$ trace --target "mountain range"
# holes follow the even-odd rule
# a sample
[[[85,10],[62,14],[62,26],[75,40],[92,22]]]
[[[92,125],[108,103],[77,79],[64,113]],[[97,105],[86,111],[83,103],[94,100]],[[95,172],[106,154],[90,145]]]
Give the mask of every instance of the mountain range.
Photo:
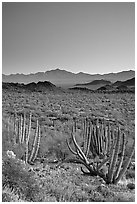
[[[77,86],[72,87],[74,88],[69,88],[69,90],[74,90],[78,91],[80,90],[85,92],[98,91],[107,91],[112,92],[110,91],[117,92],[123,92],[123,91],[135,93],[135,78],[133,78],[125,81],[118,81],[114,83],[109,82],[111,81],[99,80],[94,80],[93,82],[84,84]],[[49,91],[56,92],[64,92],[64,89],[61,88],[56,86],[50,82],[49,81],[45,81],[43,82],[39,82],[37,83],[33,82],[28,84],[18,83],[12,83],[2,82],[2,89],[4,90],[15,91],[24,92],[22,91],[41,92],[45,92]],[[103,83],[103,87],[102,85]]]
[[[18,73],[16,74],[12,74],[8,75],[2,74],[2,80],[3,82],[14,83],[22,83],[26,84],[34,82],[36,83],[40,81],[49,81],[57,86],[68,86],[68,87],[76,85],[77,83],[81,84],[82,83],[89,83],[93,81],[94,80],[107,80],[113,82],[113,83],[117,81],[124,81],[132,78],[135,77],[135,71],[132,70],[119,72],[117,73],[99,74],[89,74],[81,72],[77,73],[69,72],[65,70],[55,69],[56,70],[52,70],[44,72],[31,73],[27,75]]]

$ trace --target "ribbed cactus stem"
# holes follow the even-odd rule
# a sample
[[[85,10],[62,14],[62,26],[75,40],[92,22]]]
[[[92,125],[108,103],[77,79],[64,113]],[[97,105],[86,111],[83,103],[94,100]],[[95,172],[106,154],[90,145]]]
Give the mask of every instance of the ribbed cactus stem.
[[[16,144],[17,131],[16,116],[16,114],[15,112],[13,121],[14,125],[14,144]]]
[[[68,141],[69,140],[66,140],[67,144],[68,147],[71,152],[75,155],[77,155],[77,152],[72,149]]]
[[[94,125],[93,128],[93,138],[94,144],[96,155],[98,155],[97,148],[98,143],[97,142],[96,133],[96,129]]]
[[[21,145],[22,137],[22,127],[23,119],[21,114],[19,122],[19,142]]]
[[[112,173],[112,165],[114,157],[115,152],[116,142],[112,145],[112,150],[111,154],[109,158],[110,158],[109,161],[108,176],[107,174],[108,180],[109,183],[111,181]]]
[[[88,140],[88,135],[89,127],[87,121],[86,121],[84,126],[83,135],[83,152],[85,153],[87,148]]]
[[[126,171],[128,167],[132,157],[134,153],[135,147],[135,140],[134,140],[131,150],[130,154],[127,159],[123,166],[123,167],[120,172],[118,177],[117,178],[114,182],[116,185],[118,183]]]
[[[76,135],[73,127],[71,135],[72,137],[72,141],[74,145],[75,149],[75,151],[72,149],[67,139],[67,142],[68,146],[71,152],[75,155],[79,157],[79,162],[85,166],[88,170],[90,172],[86,172],[82,170],[83,173],[89,174],[95,176],[99,176],[104,179],[104,181],[108,184],[117,184],[120,179],[125,172],[130,162],[134,152],[135,141],[133,144],[131,152],[128,158],[124,164],[123,163],[126,144],[125,133],[121,134],[121,131],[119,125],[117,130],[115,132],[114,127],[110,128],[110,124],[109,122],[107,127],[105,123],[100,126],[98,122],[98,121],[92,125],[91,122],[92,121],[84,122],[84,134],[85,134],[83,138],[84,140],[84,146],[83,150],[78,144],[75,137]],[[94,156],[92,161],[88,161],[88,159],[89,149],[93,155]],[[121,147],[121,158],[117,158]]]
[[[83,136],[84,136],[86,129],[86,119],[83,119],[82,122],[82,126]]]
[[[94,131],[93,133],[94,129],[92,128],[94,128],[92,124],[91,137],[90,146],[90,150],[92,153],[94,158],[96,155],[96,149],[94,137]]]
[[[107,154],[108,150],[108,139],[107,130],[107,126],[105,124],[104,130],[105,144],[105,154]]]
[[[92,129],[92,125],[89,123],[88,129],[88,133],[86,145],[87,145],[85,150],[84,153],[86,157],[88,156],[90,148],[91,140]]]
[[[40,131],[40,126],[38,126],[38,134],[37,141],[36,148],[32,161],[34,162],[38,154],[38,152],[40,144],[40,140],[41,136]]]
[[[28,132],[27,131],[26,138],[26,157],[25,160],[27,164],[28,161],[28,157],[29,145],[29,141],[31,129],[31,119],[32,115],[30,112],[29,119]]]
[[[114,154],[111,167],[109,173],[109,182],[111,183],[113,179],[114,174],[114,170],[115,170],[118,157],[118,155],[120,147],[120,129],[118,126],[118,132],[116,145],[114,150]]]
[[[125,149],[126,145],[126,137],[124,133],[122,135],[122,146],[121,157],[120,157],[116,172],[115,172],[113,180],[114,182],[116,180],[120,172],[124,158]]]
[[[102,122],[99,126],[99,135],[100,147],[100,151],[102,155]]]
[[[110,150],[110,155],[108,156],[105,155],[102,161],[98,166],[98,170],[107,162],[109,161],[112,155],[113,151],[112,152],[113,148],[113,145]]]
[[[20,142],[24,143],[25,136],[26,122],[26,117],[24,112],[23,122],[22,135],[22,141]]]
[[[99,156],[100,154],[100,139],[99,128],[98,119],[96,122],[96,131],[97,145],[97,152]]]
[[[36,148],[37,141],[38,135],[38,119],[37,122],[35,134],[33,143],[32,148],[32,149],[29,159],[29,161],[30,163],[34,155]]]
[[[110,158],[105,156],[103,160],[98,166],[97,170],[99,171],[106,162],[108,162],[109,159]]]
[[[107,133],[108,141],[107,152],[108,156],[110,152],[111,143],[110,130],[110,123],[108,123],[108,128]]]
[[[105,143],[104,139],[105,141],[104,132],[104,128],[102,123],[101,128],[101,143],[102,153],[104,156],[106,151],[105,150]]]
[[[115,137],[115,131],[113,125],[111,128],[111,135],[110,133],[111,137],[111,145],[114,144],[116,138]]]
[[[72,134],[72,139],[77,151],[77,152],[81,159],[82,159],[88,164],[89,163],[86,157],[82,151],[79,145],[77,144],[74,134]]]

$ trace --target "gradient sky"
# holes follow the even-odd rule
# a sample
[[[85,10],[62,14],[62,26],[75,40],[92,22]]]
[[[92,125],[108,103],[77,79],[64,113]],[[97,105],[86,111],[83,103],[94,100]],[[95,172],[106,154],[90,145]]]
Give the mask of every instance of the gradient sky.
[[[116,72],[126,70],[135,69],[135,4],[132,2],[111,2],[107,3],[93,2],[38,2],[40,3],[33,2],[29,3],[25,2],[21,3],[17,2],[2,2],[2,73],[6,74],[17,73],[24,73],[24,74],[50,70],[58,68],[77,73],[81,71],[88,73],[103,73]]]

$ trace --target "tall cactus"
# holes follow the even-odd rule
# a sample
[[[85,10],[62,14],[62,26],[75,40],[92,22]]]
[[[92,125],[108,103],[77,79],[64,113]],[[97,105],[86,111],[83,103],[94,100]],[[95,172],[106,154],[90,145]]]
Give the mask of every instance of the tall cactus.
[[[28,161],[29,147],[29,141],[31,130],[31,119],[32,115],[30,112],[29,116],[29,120],[28,129],[26,136],[26,146],[25,159],[26,164]]]
[[[37,122],[36,129],[34,137],[34,141],[32,147],[32,149],[29,149],[30,147],[29,143],[32,130],[31,121],[32,115],[30,112],[29,117],[28,125],[26,125],[26,116],[24,112],[24,115],[20,115],[20,116],[17,122],[17,116],[14,116],[14,129],[15,139],[16,143],[20,145],[25,146],[25,162],[30,164],[35,161],[36,157],[37,157],[38,151],[40,144],[40,135],[41,137],[40,131],[40,127],[38,123],[38,119]],[[18,126],[17,124],[18,121]]]
[[[29,162],[31,162],[34,155],[36,149],[36,145],[38,136],[38,121],[37,119],[36,128],[36,129],[33,142],[32,146],[32,150],[29,158]]]
[[[38,126],[38,132],[37,141],[36,148],[32,161],[34,162],[37,156],[40,144],[41,133],[40,130],[40,126]]]
[[[82,172],[94,176],[98,175],[103,178],[106,183],[108,184],[110,183],[117,184],[123,175],[126,171],[130,162],[134,152],[135,142],[133,144],[132,149],[127,160],[125,161],[124,162],[124,157],[126,146],[126,141],[125,134],[121,132],[120,127],[116,130],[108,124],[108,126],[101,124],[101,127],[98,122],[97,120],[96,124],[92,124],[91,122],[85,123],[84,126],[85,129],[84,134],[86,133],[88,135],[84,135],[84,141],[83,139],[84,147],[82,151],[82,148],[78,144],[76,140],[76,133],[75,135],[76,128],[76,124],[75,127],[71,133],[72,139],[75,149],[75,150],[72,149],[68,141],[67,142],[68,147],[71,152],[78,158],[79,158],[79,162],[85,166],[88,170],[88,172],[86,172],[81,168]],[[88,157],[90,152],[93,156],[93,158],[91,162]],[[118,155],[121,150],[122,155],[120,159]],[[102,172],[102,169],[106,170]],[[85,149],[86,146],[86,151]]]

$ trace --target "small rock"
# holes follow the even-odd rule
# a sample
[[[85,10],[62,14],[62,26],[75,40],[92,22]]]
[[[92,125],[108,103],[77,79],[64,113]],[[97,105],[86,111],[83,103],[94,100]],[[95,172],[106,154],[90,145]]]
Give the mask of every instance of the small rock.
[[[13,151],[11,151],[7,150],[7,155],[10,159],[11,158],[15,159],[16,157],[16,156]]]

